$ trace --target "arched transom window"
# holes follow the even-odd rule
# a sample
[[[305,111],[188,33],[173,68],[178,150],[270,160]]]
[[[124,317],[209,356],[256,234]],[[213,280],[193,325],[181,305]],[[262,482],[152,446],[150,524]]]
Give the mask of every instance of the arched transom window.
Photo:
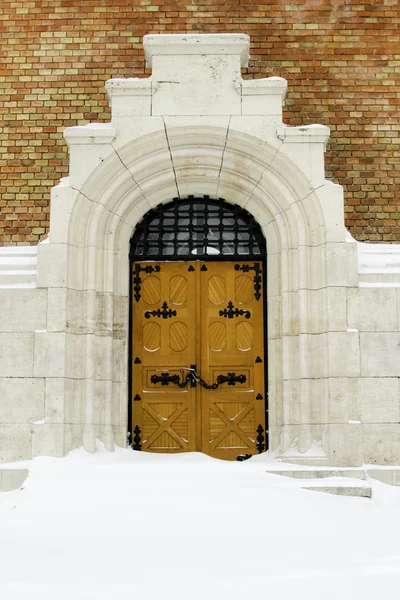
[[[137,227],[131,241],[131,260],[213,260],[246,258],[259,259],[266,256],[266,244],[260,226],[246,210],[236,205],[230,204],[221,199],[211,199],[206,196],[200,197],[191,196],[183,200],[177,198],[168,204],[160,205],[147,213]]]

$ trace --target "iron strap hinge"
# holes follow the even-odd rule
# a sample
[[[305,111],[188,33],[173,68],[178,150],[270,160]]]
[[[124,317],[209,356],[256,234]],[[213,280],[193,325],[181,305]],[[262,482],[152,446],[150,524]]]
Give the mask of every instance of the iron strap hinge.
[[[139,264],[135,264],[134,269],[133,285],[134,295],[135,302],[139,302],[141,297],[141,289],[142,279],[140,275],[141,272],[146,272],[144,273],[150,274],[154,272],[160,272],[161,269],[159,265],[151,266],[153,265],[147,265],[143,267]]]
[[[253,279],[254,285],[254,296],[257,301],[261,299],[261,291],[262,287],[261,284],[262,280],[261,275],[261,268],[260,263],[256,262],[252,266],[247,264],[241,265],[235,263],[234,269],[237,271],[241,271],[245,273],[249,272],[250,270],[254,270],[255,274]]]

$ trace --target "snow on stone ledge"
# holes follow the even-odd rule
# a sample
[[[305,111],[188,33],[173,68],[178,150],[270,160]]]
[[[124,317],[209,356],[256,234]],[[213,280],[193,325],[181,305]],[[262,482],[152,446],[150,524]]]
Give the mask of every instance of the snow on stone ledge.
[[[37,246],[25,246],[23,247],[0,247],[0,289],[31,288],[36,286]]]
[[[400,244],[372,244],[357,242],[359,282],[359,287],[400,287]]]
[[[358,252],[358,257],[359,273],[387,273],[389,274],[396,273],[400,274],[400,244],[371,244],[358,242],[357,246]]]

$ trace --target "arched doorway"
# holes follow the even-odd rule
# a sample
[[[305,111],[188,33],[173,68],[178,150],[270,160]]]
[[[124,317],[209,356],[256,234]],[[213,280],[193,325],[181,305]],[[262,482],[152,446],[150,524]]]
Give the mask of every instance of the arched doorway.
[[[129,423],[132,433],[132,447],[137,450],[161,452],[199,451],[222,459],[231,459],[264,451],[267,447],[268,431],[268,413],[266,375],[266,283],[265,279],[266,245],[260,226],[246,210],[221,199],[189,196],[186,200],[175,199],[148,212],[138,225],[131,240],[131,329],[130,386],[131,394]]]

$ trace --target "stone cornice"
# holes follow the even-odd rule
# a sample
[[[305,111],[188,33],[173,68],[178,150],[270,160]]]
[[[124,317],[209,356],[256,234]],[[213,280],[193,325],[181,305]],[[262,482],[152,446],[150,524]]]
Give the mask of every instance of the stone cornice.
[[[153,56],[158,55],[240,55],[240,62],[242,67],[247,67],[249,58],[249,50],[250,40],[248,35],[244,34],[197,34],[167,35],[148,35],[144,36],[143,41],[147,66],[151,68]]]

